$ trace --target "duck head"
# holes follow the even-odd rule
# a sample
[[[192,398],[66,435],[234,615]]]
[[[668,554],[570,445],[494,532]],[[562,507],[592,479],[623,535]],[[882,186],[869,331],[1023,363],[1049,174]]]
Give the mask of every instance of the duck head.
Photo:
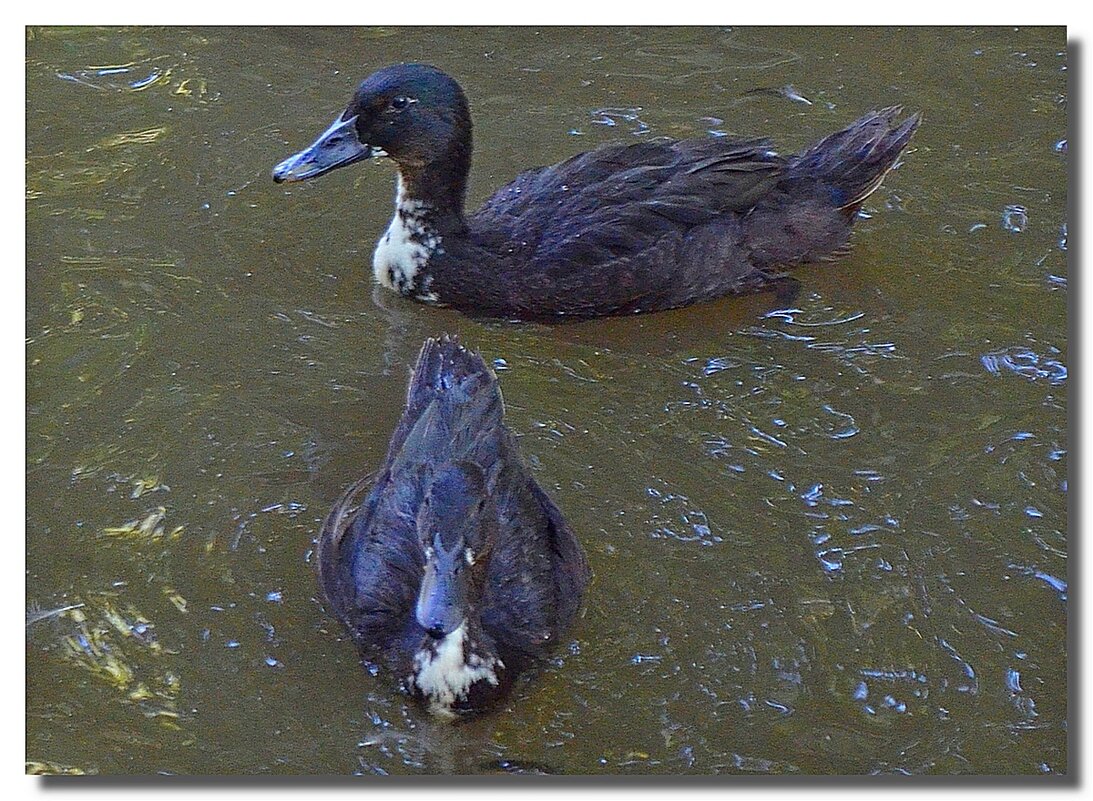
[[[416,523],[418,537],[425,557],[424,573],[415,609],[415,616],[420,626],[433,638],[441,639],[465,623],[475,611],[477,597],[481,593],[496,524],[485,511],[489,499],[483,474],[478,466],[468,461],[442,466],[431,478],[418,513]]]
[[[442,182],[456,182],[461,201],[472,150],[472,130],[468,102],[459,84],[439,69],[424,64],[406,64],[386,67],[371,75],[360,84],[347,108],[311,146],[278,164],[272,172],[275,182],[303,181],[373,156],[387,156],[395,161],[405,182],[413,185],[427,174]]]
[[[414,657],[407,687],[423,698],[433,713],[451,718],[481,708],[503,694],[506,684],[502,681],[506,666],[496,652],[495,642],[482,630],[477,609],[484,590],[487,568],[496,532],[496,516],[482,470],[474,463],[460,462],[441,467],[431,477],[416,519],[417,534],[424,556],[423,575],[414,611],[416,621],[425,634]]]

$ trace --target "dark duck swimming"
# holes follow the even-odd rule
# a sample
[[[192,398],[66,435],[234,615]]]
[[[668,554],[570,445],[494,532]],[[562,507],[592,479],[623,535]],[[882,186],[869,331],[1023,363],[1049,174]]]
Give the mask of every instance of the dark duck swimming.
[[[363,658],[390,666],[408,691],[422,700],[433,714],[451,718],[488,709],[504,698],[517,674],[557,641],[575,619],[590,574],[582,548],[553,502],[537,484],[503,420],[503,404],[497,381],[482,359],[447,337],[425,342],[412,376],[405,408],[379,472],[354,483],[334,507],[319,535],[317,553],[320,583],[331,611],[345,623]]]
[[[606,145],[554,165],[527,170],[468,215],[464,206],[472,149],[472,125],[467,99],[458,83],[434,66],[407,64],[382,68],[361,83],[346,110],[309,148],[283,161],[272,171],[275,181],[302,181],[373,156],[389,156],[399,168],[394,218],[376,246],[372,265],[378,282],[408,297],[478,315],[523,319],[601,316],[656,311],[763,288],[780,279],[788,267],[834,259],[846,253],[851,226],[864,199],[878,188],[921,122],[917,114],[901,121],[898,106],[871,113],[792,156],[778,155],[766,139],[715,137]]]

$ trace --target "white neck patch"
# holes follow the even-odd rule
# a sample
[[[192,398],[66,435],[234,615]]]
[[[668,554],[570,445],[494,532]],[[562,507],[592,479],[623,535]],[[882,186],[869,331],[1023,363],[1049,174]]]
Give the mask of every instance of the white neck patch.
[[[427,225],[425,212],[430,208],[426,203],[407,197],[401,174],[397,183],[396,207],[394,215],[385,234],[380,239],[373,254],[373,269],[376,279],[380,284],[401,294],[414,297],[419,300],[432,303],[440,300],[435,292],[430,292],[431,276],[424,276],[420,286],[416,282],[417,275],[434,253],[441,252],[441,237]]]
[[[456,715],[453,706],[457,701],[466,699],[473,684],[483,680],[494,686],[499,685],[495,668],[504,669],[504,663],[495,657],[484,658],[472,651],[465,656],[466,621],[436,644],[435,649],[423,648],[414,656],[413,671],[407,680],[408,685],[419,690],[427,701],[430,713],[453,719]]]

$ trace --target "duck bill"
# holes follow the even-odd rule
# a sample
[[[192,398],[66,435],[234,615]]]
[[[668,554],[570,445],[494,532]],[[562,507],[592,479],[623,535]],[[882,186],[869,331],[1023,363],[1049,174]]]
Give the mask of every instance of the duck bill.
[[[415,614],[418,624],[433,637],[439,639],[458,629],[465,621],[467,614],[467,578],[468,572],[466,564],[460,565],[464,558],[461,552],[445,552],[436,547],[425,563],[424,573],[415,608]]]
[[[339,118],[306,149],[284,160],[273,169],[273,178],[276,183],[301,181],[318,177],[335,169],[366,159],[379,152],[360,141],[355,126],[357,116],[346,119]]]

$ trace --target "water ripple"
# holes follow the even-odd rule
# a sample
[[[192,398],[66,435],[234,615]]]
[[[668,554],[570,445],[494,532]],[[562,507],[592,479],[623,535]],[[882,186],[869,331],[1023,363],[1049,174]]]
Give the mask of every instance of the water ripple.
[[[1021,346],[1015,346],[1001,350],[985,353],[980,358],[981,363],[992,375],[1001,375],[1004,368],[1033,381],[1045,379],[1052,385],[1059,385],[1066,381],[1068,374],[1066,366],[1060,360],[1050,357],[1060,353],[1059,349],[1052,347],[1047,348],[1051,356],[1041,356],[1029,348]]]
[[[692,506],[690,500],[685,496],[667,491],[662,491],[652,487],[646,487],[646,495],[659,502],[661,508],[666,510],[675,507],[681,507],[677,514],[678,522],[664,523],[655,527],[651,535],[655,539],[669,538],[685,543],[696,542],[704,546],[711,546],[722,542],[722,537],[714,533],[705,512]],[[659,515],[655,513],[654,524]]]
[[[1013,204],[1005,207],[1002,217],[1002,225],[1004,229],[1013,233],[1021,233],[1028,227],[1028,219],[1027,208],[1021,205]]]
[[[800,309],[793,308],[774,310],[763,315],[764,319],[779,319],[790,325],[805,327],[816,327],[840,325],[860,319],[866,315],[863,311],[854,312],[844,317],[838,317],[830,319],[823,319],[812,322],[807,322],[797,319],[797,315],[804,313]],[[824,311],[831,311],[829,308]]]
[[[1017,564],[1011,564],[1009,567],[1018,571],[1025,576],[1037,579],[1044,582],[1056,592],[1061,600],[1065,602],[1067,599],[1067,592],[1068,586],[1066,581],[1044,572],[1038,569]]]
[[[630,128],[630,132],[635,135],[645,135],[651,130],[649,125],[640,118],[641,107],[631,108],[617,108],[610,107],[592,110],[592,123],[612,127],[623,124]]]
[[[843,426],[835,430],[829,430],[825,433],[829,438],[837,440],[851,438],[861,431],[853,416],[847,413],[836,410],[828,404],[824,404],[821,408],[828,413],[843,421]]]

